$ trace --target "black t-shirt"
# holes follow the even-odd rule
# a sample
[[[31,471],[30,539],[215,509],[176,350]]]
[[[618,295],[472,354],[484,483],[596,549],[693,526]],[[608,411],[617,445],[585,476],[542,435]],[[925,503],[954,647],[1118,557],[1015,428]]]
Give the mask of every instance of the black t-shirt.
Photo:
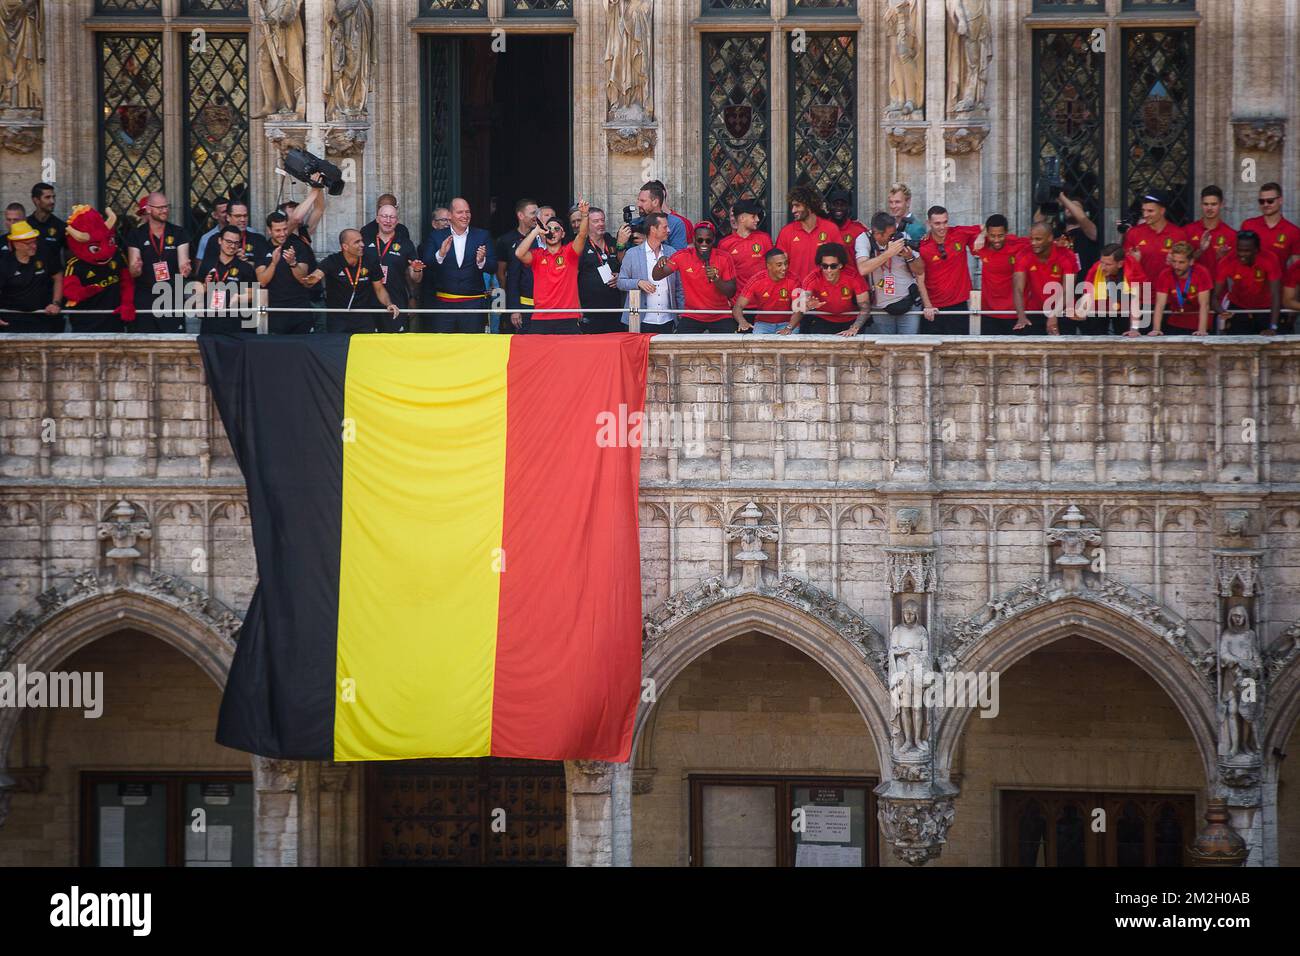
[[[1098,239],[1094,240],[1088,238],[1081,228],[1069,229],[1065,234],[1071,239],[1073,251],[1077,254],[1080,263],[1080,276],[1089,273],[1096,264],[1100,257],[1102,233],[1098,225]]]
[[[41,311],[53,301],[54,271],[51,265],[38,250],[27,263],[21,263],[13,253],[0,254],[0,312],[11,311],[25,313],[33,313]],[[7,315],[9,322],[23,321]]]
[[[367,249],[363,255],[361,262],[354,266],[349,266],[342,252],[333,253],[320,262],[319,268],[324,273],[325,297],[326,308],[332,310],[347,310],[380,309],[381,305],[373,289],[373,283],[382,281],[382,270],[377,256]]]
[[[263,255],[269,247],[269,241],[262,235],[251,230],[246,230],[243,234],[243,259],[255,264],[263,262]],[[214,255],[219,247],[220,233],[209,242],[205,251],[206,255]]]
[[[64,268],[65,280],[74,276],[84,287],[99,289],[78,301],[66,300],[65,309],[104,310],[115,310],[121,305],[121,276],[126,270],[125,255],[119,250],[106,263],[93,263],[74,257],[69,258]],[[105,317],[95,316],[92,321],[101,322]]]
[[[310,305],[313,288],[304,286],[294,277],[292,268],[281,258],[270,281],[266,286],[268,293],[268,305],[273,308],[286,307],[305,307]],[[310,246],[297,236],[289,236],[285,241],[285,246],[292,249],[298,264],[305,264],[309,274],[317,269],[317,260]],[[275,247],[268,243],[262,256],[256,263],[259,268],[270,265]]]
[[[404,239],[400,225],[391,239],[385,242],[377,236],[367,239],[363,236],[365,243],[364,256],[373,256],[379,264],[385,287],[392,301],[401,309],[406,309],[409,304],[410,296],[407,283],[407,272],[410,262],[416,257],[416,251],[409,238],[409,233]]]
[[[165,281],[173,287],[180,276],[179,247],[188,242],[185,232],[168,222],[159,238],[152,235],[147,224],[132,230],[126,243],[127,247],[139,250],[142,262],[142,273],[135,278],[134,297],[137,307],[147,307],[156,297],[153,290],[157,281]],[[161,272],[157,264],[162,264]]]
[[[600,265],[607,265],[612,272],[617,274],[619,267],[614,238],[607,234],[602,237],[604,247],[604,251],[598,248],[590,241],[586,242],[579,263],[578,289],[581,304],[584,309],[590,309],[622,307],[624,294],[616,288],[611,288],[605,284],[598,271]]]
[[[405,249],[410,249],[412,259],[416,254],[416,246],[406,226],[400,222],[395,225],[395,241]],[[376,240],[379,230],[377,221],[373,220],[360,228],[363,242],[367,247]]]
[[[27,223],[41,234],[37,250],[42,254],[41,258],[52,266],[61,269],[66,260],[65,249],[66,222],[53,215],[43,222],[38,221],[34,213],[27,218]]]
[[[238,299],[244,291],[258,284],[252,263],[237,257],[226,263],[221,263],[219,252],[209,252],[194,277],[205,284],[204,303],[205,312],[201,322],[201,332],[205,334],[255,332],[253,320],[256,300],[241,304]]]

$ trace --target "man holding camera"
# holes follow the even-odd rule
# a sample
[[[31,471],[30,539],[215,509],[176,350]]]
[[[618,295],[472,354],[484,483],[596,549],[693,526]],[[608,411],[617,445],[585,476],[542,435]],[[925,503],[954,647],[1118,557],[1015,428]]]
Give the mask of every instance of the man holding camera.
[[[484,311],[487,298],[483,276],[496,272],[496,261],[491,237],[485,229],[470,227],[471,209],[466,199],[457,196],[450,204],[451,223],[447,229],[434,231],[426,239],[419,256],[424,265],[425,302],[452,312],[434,314],[431,331],[447,333],[482,333],[487,323]]]
[[[858,237],[855,243],[856,269],[870,287],[876,312],[872,319],[872,334],[917,334],[920,316],[911,313],[924,289],[924,264],[904,233],[896,230],[896,216],[882,210],[872,217],[869,232]]]
[[[652,278],[657,281],[676,273],[680,278],[687,311],[678,320],[677,331],[681,333],[733,333],[738,330],[735,317],[725,314],[730,308],[729,300],[736,294],[736,273],[728,256],[718,254],[715,260],[716,229],[710,221],[695,223],[692,249],[683,249],[668,257],[661,257],[653,267]]]
[[[640,215],[644,219],[654,213],[662,213],[668,217],[668,244],[675,249],[685,249],[692,229],[690,221],[685,217],[664,208],[667,195],[666,188],[662,182],[655,180],[644,183],[638,194],[636,205]]]

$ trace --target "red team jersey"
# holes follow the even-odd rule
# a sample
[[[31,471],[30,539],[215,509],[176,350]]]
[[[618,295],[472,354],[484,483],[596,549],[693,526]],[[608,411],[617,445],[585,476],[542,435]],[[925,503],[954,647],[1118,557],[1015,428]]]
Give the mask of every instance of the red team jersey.
[[[1026,274],[1026,283],[1024,301],[1026,312],[1042,312],[1053,291],[1048,287],[1055,283],[1063,294],[1066,290],[1067,276],[1077,274],[1077,257],[1072,251],[1052,244],[1047,261],[1041,260],[1029,249],[1017,257],[1014,272]]]
[[[765,260],[766,253],[773,248],[773,241],[766,232],[757,230],[742,238],[733,233],[718,241],[717,250],[725,254],[732,260],[737,278],[737,289],[741,290],[758,275],[766,273]]]
[[[972,286],[967,256],[970,251],[970,245],[982,230],[980,226],[950,226],[945,237],[942,256],[939,247],[928,234],[920,246],[919,253],[924,261],[925,282],[933,307],[940,308],[955,305],[968,300]]]
[[[1028,240],[1009,234],[1001,250],[994,250],[987,245],[978,250],[972,249],[971,253],[982,261],[981,283],[981,310],[983,314],[999,318],[1014,318],[1013,276],[1016,264],[1024,257],[1032,254]]]
[[[868,286],[854,267],[850,265],[841,270],[839,281],[831,284],[821,270],[809,274],[800,286],[805,289],[814,297],[822,301],[823,305],[817,311],[823,314],[819,317],[831,322],[847,325],[856,319],[858,310],[856,296],[869,291]]]
[[[851,265],[854,257],[854,249],[857,238],[867,232],[866,226],[859,221],[850,219],[839,229],[842,241],[849,253]]]
[[[685,249],[675,253],[668,262],[669,269],[679,273],[682,284],[686,309],[721,310],[727,314],[713,314],[684,311],[683,316],[707,323],[716,322],[729,317],[730,303],[707,277],[705,263],[694,249]],[[709,264],[718,270],[720,279],[724,280],[737,278],[730,256],[718,254],[710,257]]]
[[[1164,229],[1157,233],[1144,223],[1133,226],[1124,234],[1123,245],[1126,253],[1136,250],[1141,253],[1140,266],[1141,278],[1154,283],[1164,269],[1168,268],[1166,258],[1175,243],[1187,240],[1187,233],[1183,228],[1167,222]]]
[[[1269,252],[1275,256],[1280,266],[1285,268],[1290,257],[1296,255],[1300,255],[1300,227],[1282,217],[1276,226],[1270,228],[1262,215],[1243,221],[1239,231],[1253,231],[1259,236],[1261,251]]]
[[[1222,261],[1224,256],[1231,256],[1235,250],[1236,231],[1221,221],[1211,232],[1210,244],[1204,253],[1199,256],[1197,261],[1212,271],[1214,263]],[[1195,253],[1199,253],[1201,241],[1207,230],[1203,221],[1196,221],[1185,227],[1188,242],[1192,245]]]
[[[1155,294],[1165,293],[1169,296],[1165,307],[1164,326],[1195,331],[1199,326],[1199,293],[1213,291],[1213,281],[1208,270],[1199,264],[1193,264],[1188,274],[1181,279],[1176,278],[1171,267],[1165,267],[1155,281],[1153,289]],[[1214,311],[1212,302],[1210,312]],[[1212,323],[1207,330],[1212,330]]]
[[[1282,284],[1284,288],[1300,288],[1300,259],[1287,270],[1284,276]]]
[[[1234,252],[1219,262],[1215,278],[1217,283],[1226,283],[1228,287],[1227,298],[1231,308],[1261,310],[1270,310],[1272,304],[1270,282],[1282,279],[1282,270],[1275,258],[1264,251],[1257,253],[1254,263],[1250,265],[1243,263]],[[1217,303],[1211,302],[1212,310]]]
[[[827,242],[838,242],[842,244],[842,233],[830,220],[818,217],[811,232],[804,229],[802,223],[794,222],[785,226],[778,235],[775,246],[786,252],[789,259],[787,275],[803,277],[815,267],[816,248]],[[851,263],[854,257],[851,245],[846,251]]]
[[[758,314],[751,316],[755,321],[776,322],[786,320],[792,311],[792,306],[797,292],[800,286],[789,273],[779,282],[773,280],[765,273],[755,278],[742,290],[741,295],[748,302],[746,313],[761,312],[767,314]]]
[[[556,309],[567,310],[556,312],[532,313],[532,322],[581,318],[581,312],[577,310],[580,303],[578,292],[578,267],[579,255],[572,244],[562,246],[554,255],[545,249],[533,250],[531,266],[534,279],[534,304],[537,309]]]

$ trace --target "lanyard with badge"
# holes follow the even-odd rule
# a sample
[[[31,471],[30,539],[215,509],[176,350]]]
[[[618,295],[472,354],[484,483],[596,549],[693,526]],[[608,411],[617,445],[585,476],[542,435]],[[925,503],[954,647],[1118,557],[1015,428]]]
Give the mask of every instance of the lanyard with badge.
[[[603,282],[608,283],[613,277],[613,272],[608,263],[610,256],[604,249],[593,242],[588,242],[595,254],[598,260],[598,265],[597,272]]]
[[[379,238],[377,234],[375,244],[377,249],[381,266],[382,276],[382,281],[387,284],[389,266],[383,262],[396,240],[395,232],[393,236],[386,245],[381,246]],[[355,295],[355,283],[353,287]]]
[[[345,275],[349,281],[351,288],[351,294],[346,309],[350,311],[354,302],[359,282],[359,278],[362,270],[362,263],[358,261],[355,275],[349,272],[345,261],[343,265],[343,270]]]
[[[1174,284],[1174,292],[1177,300],[1179,311],[1183,311],[1183,307],[1190,288],[1190,281],[1191,277],[1190,271],[1180,288],[1176,277]]]
[[[155,282],[167,282],[171,279],[169,267],[164,255],[164,249],[166,234],[165,228],[155,243],[152,231],[148,232],[149,243],[155,252],[155,260],[153,267]]]
[[[210,271],[210,282],[213,277],[219,287],[211,289],[211,309],[215,312],[225,311],[226,305],[226,295],[227,291],[225,287],[231,276],[237,272],[237,262],[233,262],[228,266],[224,275],[219,274],[219,264]]]

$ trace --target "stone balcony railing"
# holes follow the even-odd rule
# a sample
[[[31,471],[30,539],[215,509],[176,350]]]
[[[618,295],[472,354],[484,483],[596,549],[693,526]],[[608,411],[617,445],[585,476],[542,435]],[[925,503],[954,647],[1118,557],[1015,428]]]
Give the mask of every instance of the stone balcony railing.
[[[1059,488],[1262,492],[1300,488],[1300,339],[933,338],[855,339],[668,336],[652,343],[642,483],[647,490],[687,487],[862,489],[935,492]],[[0,483],[11,486],[86,483],[241,486],[242,480],[203,380],[202,364],[192,336],[6,336],[0,346]]]

